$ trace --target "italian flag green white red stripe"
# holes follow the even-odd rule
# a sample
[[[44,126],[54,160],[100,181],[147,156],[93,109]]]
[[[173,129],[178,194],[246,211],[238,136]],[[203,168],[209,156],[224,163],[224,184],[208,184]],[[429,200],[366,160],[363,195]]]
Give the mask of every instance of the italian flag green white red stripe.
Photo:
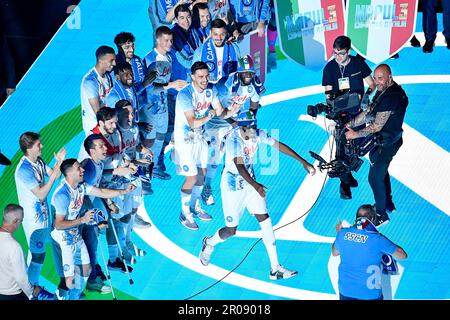
[[[294,61],[312,69],[321,69],[333,54],[333,42],[337,36],[344,34],[344,0],[276,0],[275,2],[280,39],[280,47],[283,53]]]
[[[348,5],[346,15],[346,35],[352,39],[352,47],[362,56],[375,63],[380,63],[399,51],[409,40],[412,36],[415,28],[415,23],[418,0],[348,0]]]

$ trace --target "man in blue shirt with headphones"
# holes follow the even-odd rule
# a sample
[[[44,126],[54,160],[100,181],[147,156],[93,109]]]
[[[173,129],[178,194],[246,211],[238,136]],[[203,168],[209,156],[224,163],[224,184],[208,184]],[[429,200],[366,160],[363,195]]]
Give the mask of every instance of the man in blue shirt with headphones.
[[[359,207],[357,211],[355,224],[348,228],[342,228],[340,221],[336,227],[337,233],[336,239],[332,247],[332,252],[333,256],[341,256],[341,261],[339,267],[339,279],[338,283],[340,300],[383,300],[381,281],[381,277],[382,267],[381,262],[383,255],[391,255],[396,259],[407,259],[407,254],[403,249],[392,242],[382,234],[378,232],[372,222],[376,217],[376,211],[372,205],[366,204]]]

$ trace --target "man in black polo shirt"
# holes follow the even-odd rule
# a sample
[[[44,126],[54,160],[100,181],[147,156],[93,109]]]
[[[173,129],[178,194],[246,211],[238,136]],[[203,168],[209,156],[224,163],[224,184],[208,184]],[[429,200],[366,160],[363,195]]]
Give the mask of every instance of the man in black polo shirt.
[[[334,59],[327,63],[323,71],[323,75],[322,84],[325,88],[326,98],[329,99],[331,95],[336,97],[347,92],[351,93],[356,92],[362,98],[364,94],[364,82],[368,85],[370,93],[376,88],[371,74],[371,70],[364,60],[350,55],[351,39],[345,36],[340,36],[335,39],[333,46],[334,54]],[[358,187],[358,182],[352,175],[350,171],[341,176],[340,193],[342,199],[352,199],[350,187]],[[341,141],[339,150],[336,150],[336,159],[347,160],[344,149],[345,141]],[[336,139],[343,139],[343,137],[336,137]]]
[[[377,133],[381,134],[381,144],[371,150],[369,156],[371,164],[369,172],[369,183],[374,194],[377,217],[375,225],[380,226],[389,222],[389,217],[386,211],[392,212],[396,210],[392,199],[390,179],[388,168],[391,161],[399,149],[403,142],[402,137],[402,126],[408,102],[408,98],[405,92],[397,83],[393,81],[390,67],[385,64],[381,64],[374,70],[374,75],[377,91],[373,99],[371,108],[367,112],[362,112],[356,116],[353,120],[346,124],[348,130],[345,134],[347,140],[364,137],[370,134]],[[374,120],[367,126],[361,130],[355,131],[351,129],[368,122],[368,119],[373,117]]]

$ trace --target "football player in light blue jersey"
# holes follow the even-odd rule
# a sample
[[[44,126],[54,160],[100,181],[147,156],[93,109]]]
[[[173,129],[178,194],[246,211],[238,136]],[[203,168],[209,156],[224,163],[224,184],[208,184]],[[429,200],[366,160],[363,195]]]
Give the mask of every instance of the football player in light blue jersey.
[[[124,152],[127,154],[129,159],[137,166],[149,166],[153,157],[151,151],[144,146],[140,140],[139,131],[133,120],[133,113],[130,101],[122,100],[115,105],[118,113],[118,128],[122,135],[125,146]],[[125,236],[125,241],[123,245],[126,249],[126,253],[136,256],[142,256],[147,253],[143,250],[138,248],[131,240],[131,234],[133,230],[133,227],[144,228],[148,228],[152,225],[148,222],[143,220],[138,222],[140,223],[135,225],[135,220],[142,219],[137,213],[138,208],[143,202],[143,191],[142,184],[140,179],[129,175],[130,180],[136,185],[136,190],[127,195],[132,199],[131,211],[129,221],[125,226],[124,230]],[[126,260],[131,260],[131,257],[125,256]]]
[[[297,271],[288,270],[279,264],[273,228],[266,205],[266,187],[257,182],[253,166],[255,157],[259,144],[263,143],[274,147],[283,153],[300,162],[304,169],[312,175],[315,174],[315,168],[289,147],[271,137],[263,130],[256,129],[256,120],[252,112],[245,112],[240,114],[237,120],[238,125],[226,139],[225,166],[222,174],[221,185],[221,190],[223,209],[226,226],[220,229],[211,237],[204,237],[199,261],[205,266],[209,264],[211,255],[216,245],[235,235],[240,219],[245,209],[258,220],[262,233],[262,238],[268,254],[271,268],[269,275],[270,280],[286,279],[296,275]]]
[[[230,107],[234,102],[240,106],[240,111],[251,111],[256,115],[259,104],[260,98],[265,90],[263,85],[255,74],[252,59],[248,54],[238,60],[238,71],[220,80],[217,85],[219,96],[223,106]],[[210,205],[215,204],[211,185],[216,173],[218,167],[222,162],[224,151],[222,146],[222,142],[225,136],[231,129],[232,118],[225,120],[215,116],[212,120],[205,124],[205,136],[209,146],[209,160],[205,179],[205,183],[201,197],[205,204]]]
[[[106,98],[106,105],[111,108],[114,108],[116,103],[120,100],[129,100],[132,104],[136,122],[139,122],[139,110],[140,108],[138,95],[133,84],[133,78],[132,67],[128,62],[122,61],[117,64],[114,68],[115,78],[114,85],[109,94]]]
[[[84,141],[83,145],[89,157],[83,160],[80,164],[84,171],[84,182],[88,185],[99,187],[102,177],[104,166],[103,162],[106,158],[107,152],[107,148],[100,134],[90,134]],[[91,272],[87,281],[86,289],[96,291],[102,293],[110,293],[112,290],[110,286],[104,283],[106,277],[97,261],[98,235],[98,226],[86,224],[80,227],[80,232],[86,245],[89,256],[91,268]],[[103,213],[107,213],[104,202],[93,196],[85,195],[81,212],[96,208],[100,209]],[[108,200],[111,207],[111,200]]]
[[[227,26],[223,20],[219,19],[214,19],[211,24],[211,28],[210,37],[199,47],[195,51],[192,61],[194,63],[197,61],[202,61],[206,63],[209,69],[210,75],[210,82],[216,83],[223,77],[227,76],[232,73],[237,71],[238,60],[240,57],[239,47],[234,43],[227,43]]]
[[[89,210],[80,218],[80,211],[86,194],[103,198],[110,198],[129,193],[135,189],[134,185],[129,184],[126,189],[121,189],[115,190],[111,189],[99,188],[83,183],[84,171],[76,159],[65,159],[61,165],[61,171],[65,178],[58,187],[53,195],[52,201],[52,205],[55,209],[55,215],[54,228],[51,233],[52,238],[58,243],[61,250],[61,260],[58,267],[62,267],[69,293],[69,300],[77,300],[84,289],[86,282],[91,271],[90,265],[90,261],[86,246],[79,232],[79,226],[94,221],[94,210]],[[83,266],[81,270],[75,266],[80,264]]]
[[[145,56],[145,63],[149,71],[155,70],[158,75],[153,84],[148,90],[148,103],[147,107],[141,111],[142,117],[152,124],[153,130],[147,134],[143,134],[143,142],[145,146],[151,149],[156,158],[160,155],[168,128],[169,121],[168,98],[168,90],[173,89],[179,91],[188,84],[185,80],[177,80],[171,81],[172,69],[172,57],[168,54],[172,48],[173,40],[172,30],[165,26],[161,26],[156,31],[156,47],[149,53]],[[165,171],[159,161],[153,169],[153,176],[160,179],[167,180],[172,177]]]
[[[177,174],[185,176],[185,180],[181,189],[181,197],[182,211],[180,217],[180,222],[187,228],[191,230],[198,230],[198,226],[194,219],[194,214],[203,220],[208,221],[213,218],[203,210],[198,200],[202,191],[208,156],[208,150],[207,143],[203,136],[203,125],[216,115],[228,118],[238,111],[239,106],[234,103],[230,109],[224,109],[219,100],[217,91],[213,84],[209,84],[209,72],[208,67],[204,62],[198,61],[191,68],[191,73],[192,83],[180,91],[177,97],[174,130],[174,149],[172,152],[172,159],[176,165]]]
[[[115,54],[114,49],[108,46],[100,46],[96,51],[96,64],[83,78],[81,84],[81,96],[82,118],[83,129],[86,135],[91,134],[91,130],[97,125],[96,114],[101,107],[105,106],[105,99],[109,92],[113,86],[113,81],[110,73],[115,65]]]
[[[41,270],[45,259],[46,245],[49,239],[50,226],[49,217],[49,210],[47,202],[47,197],[55,181],[60,177],[61,173],[59,167],[66,155],[66,149],[62,148],[55,156],[56,162],[52,170],[41,158],[43,148],[40,135],[32,132],[24,132],[19,139],[19,144],[21,149],[24,154],[16,168],[14,175],[19,203],[22,207],[24,212],[23,226],[30,253],[28,256],[28,276],[31,284],[38,284]]]
[[[117,47],[118,52],[117,57],[117,63],[123,62],[125,61],[131,65],[132,69],[132,74],[133,80],[132,85],[138,96],[138,101],[139,109],[146,107],[148,103],[147,98],[147,88],[154,79],[154,75],[148,71],[144,62],[139,56],[135,55],[135,39],[134,35],[128,32],[121,32],[115,36],[114,41]],[[139,117],[134,117],[139,126],[141,131],[146,132],[150,132],[152,128],[149,123],[138,121]]]

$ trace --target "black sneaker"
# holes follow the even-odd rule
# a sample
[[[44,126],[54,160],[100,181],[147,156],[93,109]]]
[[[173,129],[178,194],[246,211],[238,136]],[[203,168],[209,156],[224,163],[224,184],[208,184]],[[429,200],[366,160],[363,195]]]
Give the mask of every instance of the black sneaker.
[[[116,258],[116,259],[113,264],[109,259],[108,262],[108,268],[112,270],[119,271],[123,272],[124,274],[126,271],[126,267],[122,260],[120,258]],[[134,270],[133,269],[131,266],[127,266],[130,273]]]
[[[446,38],[445,42],[446,40],[446,45],[447,49],[449,49],[450,51],[450,38]]]
[[[345,200],[352,199],[352,196],[350,186],[349,184],[343,183],[341,181],[340,188],[340,198]]]
[[[422,49],[424,53],[429,53],[433,52],[434,42],[435,41],[426,41]]]
[[[386,205],[386,211],[390,213],[392,213],[396,211],[396,208],[393,202],[388,202]]]
[[[374,222],[374,225],[378,228],[389,223],[390,220],[388,215],[386,214],[388,213],[383,213],[381,214],[377,213],[376,216],[376,218]]]
[[[421,44],[419,40],[414,36],[413,36],[410,41],[412,47],[421,47]]]
[[[101,266],[98,264],[96,264],[95,269],[96,274],[102,281],[106,281],[107,279],[107,278],[103,271],[102,270]]]
[[[348,183],[350,187],[354,188],[358,187],[358,182],[352,175],[351,178]]]

